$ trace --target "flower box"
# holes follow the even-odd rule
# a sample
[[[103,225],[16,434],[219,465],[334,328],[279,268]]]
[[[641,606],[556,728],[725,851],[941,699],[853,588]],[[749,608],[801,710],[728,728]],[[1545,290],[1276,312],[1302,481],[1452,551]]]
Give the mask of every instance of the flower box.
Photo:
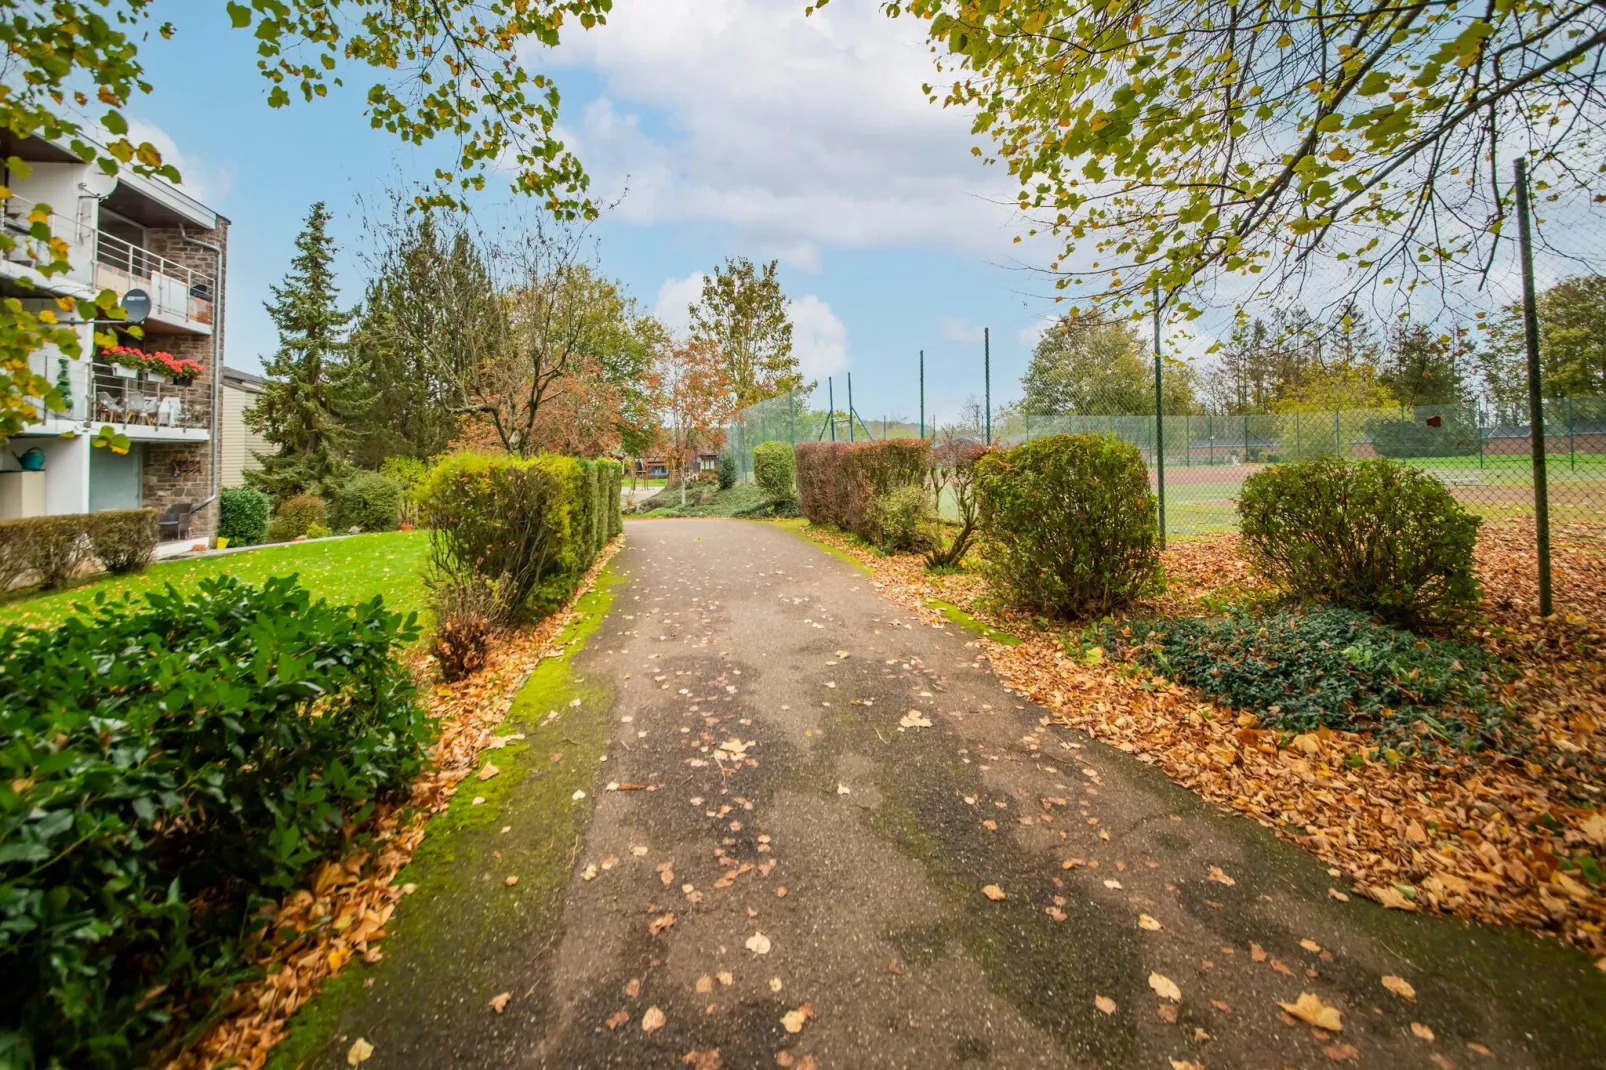
[[[137,379],[139,374],[138,369],[124,365],[119,363],[113,362],[110,366],[113,375],[120,378],[131,379]]]

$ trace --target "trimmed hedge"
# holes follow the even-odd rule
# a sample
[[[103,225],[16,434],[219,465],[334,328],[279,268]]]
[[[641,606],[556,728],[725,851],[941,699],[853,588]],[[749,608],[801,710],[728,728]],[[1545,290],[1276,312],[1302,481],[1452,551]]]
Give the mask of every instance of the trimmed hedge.
[[[793,446],[789,443],[781,441],[767,441],[754,448],[753,471],[755,481],[770,502],[789,502],[796,498],[795,481],[795,456]]]
[[[1052,435],[984,455],[976,463],[976,486],[981,524],[980,565],[987,578],[1012,604],[1029,611],[1064,617],[1106,612],[1158,587],[1160,576],[1156,499],[1150,488],[1146,466],[1137,448],[1110,435]]]
[[[327,507],[323,499],[309,494],[298,494],[288,499],[280,505],[268,528],[267,537],[269,542],[287,542],[308,534],[308,530],[315,525],[327,527]]]
[[[593,461],[550,455],[529,458],[461,452],[438,463],[417,492],[422,515],[431,529],[430,580],[439,585],[477,577],[494,586],[501,617],[508,622],[545,614],[565,602],[608,539],[622,529],[619,503],[621,466],[610,460]]]
[[[399,526],[403,494],[401,486],[393,480],[376,472],[363,471],[356,474],[336,491],[328,508],[328,526],[335,531],[344,532],[355,526],[366,532],[392,531]]]
[[[303,884],[322,860],[343,854],[380,802],[404,799],[430,740],[430,722],[413,702],[413,685],[397,651],[416,636],[416,619],[386,611],[380,597],[353,607],[316,601],[291,578],[272,578],[258,588],[225,576],[205,579],[194,592],[152,592],[141,602],[97,599],[91,611],[46,629],[0,629],[0,875],[0,1048],[7,1066],[129,1067],[166,1063],[187,1028],[217,1010],[219,997],[250,971],[262,908]]]
[[[880,504],[883,497],[901,486],[924,486],[931,466],[931,442],[921,439],[893,439],[855,444],[818,442],[798,444],[795,454],[799,510],[813,523],[833,524],[871,541],[879,541],[882,529]]]
[[[219,516],[217,536],[229,539],[232,544],[242,546],[259,543],[266,537],[272,500],[266,494],[251,487],[236,487],[222,490],[219,496]]]
[[[84,514],[67,514],[0,521],[0,593],[31,575],[47,589],[65,586],[83,569],[98,561],[108,571],[121,574],[140,570],[153,559],[157,544],[158,527],[156,510],[147,509],[113,510]]]
[[[1481,594],[1472,561],[1481,519],[1467,512],[1438,479],[1416,468],[1381,458],[1350,462],[1323,458],[1265,469],[1244,480],[1238,504],[1243,536],[1252,559],[1265,573],[1295,594],[1369,612],[1400,626],[1455,624],[1467,618],[1475,609]]]
[[[159,537],[158,515],[154,507],[124,510],[109,510],[86,515],[86,529],[93,553],[107,571],[116,574],[126,574],[142,570],[153,560]]]

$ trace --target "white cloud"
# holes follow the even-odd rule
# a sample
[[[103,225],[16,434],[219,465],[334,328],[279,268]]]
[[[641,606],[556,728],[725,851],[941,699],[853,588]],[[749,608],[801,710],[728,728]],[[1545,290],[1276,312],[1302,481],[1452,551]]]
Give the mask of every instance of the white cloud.
[[[695,272],[683,278],[672,278],[665,281],[659,288],[654,308],[655,317],[676,336],[684,335],[690,328],[690,318],[689,307],[700,298],[705,275]]]
[[[941,336],[944,341],[969,344],[981,344],[985,335],[983,327],[971,324],[967,319],[942,315],[938,321]]]
[[[789,301],[787,307],[788,317],[792,321],[794,352],[798,359],[801,373],[805,381],[840,374],[848,368],[847,329],[827,303],[815,295],[811,294],[799,299]]]
[[[859,248],[928,243],[987,250],[1004,257],[1014,231],[1011,213],[993,202],[1008,198],[1013,188],[1002,171],[981,168],[970,153],[969,117],[928,102],[919,87],[934,76],[921,19],[886,19],[874,5],[834,5],[805,18],[798,0],[617,0],[605,26],[567,37],[561,48],[532,58],[538,65],[593,68],[605,86],[562,133],[592,174],[604,200],[628,190],[617,216],[641,224],[693,221],[729,223],[752,250],[808,271],[818,270],[822,245]]]
[[[148,141],[160,152],[164,163],[173,165],[179,172],[182,179],[180,188],[190,196],[210,206],[216,206],[228,193],[234,177],[232,169],[212,165],[198,157],[182,151],[175,140],[161,127],[141,119],[131,119],[127,136],[135,145]]]

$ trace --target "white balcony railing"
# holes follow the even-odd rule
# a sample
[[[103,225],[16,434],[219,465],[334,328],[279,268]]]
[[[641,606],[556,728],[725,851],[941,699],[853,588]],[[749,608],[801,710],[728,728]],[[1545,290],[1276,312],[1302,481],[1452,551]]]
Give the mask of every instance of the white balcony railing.
[[[143,372],[132,376],[104,361],[67,360],[63,366],[60,356],[37,354],[30,361],[35,371],[57,384],[65,371],[67,409],[43,411],[42,401],[38,404],[46,420],[71,422],[89,432],[106,423],[132,428],[210,429],[209,395],[207,387],[163,382]]]
[[[100,230],[96,235],[95,268],[95,286],[112,290],[120,296],[129,289],[144,288],[151,297],[153,314],[166,319],[176,318],[208,325],[214,323],[215,278],[160,256],[109,233]]]
[[[48,243],[35,233],[36,224],[43,223],[50,237],[68,244],[68,260],[73,269],[70,274],[87,280],[88,274],[81,251],[93,241],[93,229],[83,222],[49,210],[37,203],[14,194],[0,203],[0,228],[13,241],[13,247],[3,253],[6,262],[26,267],[41,268],[51,263],[53,258]]]

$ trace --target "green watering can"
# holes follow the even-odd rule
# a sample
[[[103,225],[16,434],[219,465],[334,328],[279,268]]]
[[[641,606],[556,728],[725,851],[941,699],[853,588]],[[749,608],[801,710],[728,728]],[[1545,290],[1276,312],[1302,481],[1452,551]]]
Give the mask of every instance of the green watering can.
[[[21,454],[13,454],[22,471],[43,471],[45,466],[46,454],[41,448],[33,447]]]

